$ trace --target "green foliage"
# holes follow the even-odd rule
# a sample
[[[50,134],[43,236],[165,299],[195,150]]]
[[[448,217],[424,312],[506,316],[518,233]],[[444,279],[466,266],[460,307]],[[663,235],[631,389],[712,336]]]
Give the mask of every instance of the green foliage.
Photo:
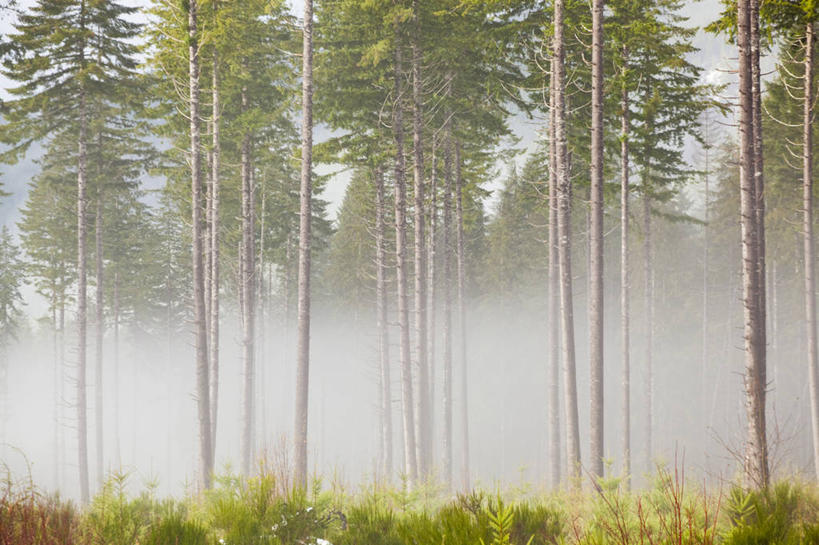
[[[130,498],[126,491],[128,475],[123,473],[111,475],[91,503],[83,519],[81,530],[85,543],[92,545],[132,545],[143,540],[151,522],[152,508],[150,499],[145,495],[135,498]]]
[[[724,544],[729,545],[749,545],[764,544],[793,545],[805,543],[816,538],[815,518],[817,514],[814,507],[804,512],[807,494],[796,485],[783,481],[766,490],[754,491],[745,491],[736,487],[731,490],[726,511],[731,525],[724,535]]]
[[[310,499],[304,490],[283,491],[273,475],[268,473],[246,479],[230,475],[220,477],[215,488],[205,495],[205,516],[221,543],[228,545],[240,545],[252,543],[268,543],[286,545],[312,543],[325,536],[329,528],[343,522],[343,517],[331,509],[328,497],[314,494]]]
[[[150,528],[143,542],[146,545],[205,545],[209,544],[207,528],[199,522],[188,520],[179,514],[173,513],[162,519]]]
[[[642,544],[685,545],[790,545],[819,543],[819,497],[814,487],[785,481],[763,491],[746,491],[734,486],[728,493],[709,493],[685,485],[681,475],[662,470],[656,475],[654,487],[638,493],[627,493],[615,487],[600,488],[588,496],[558,492],[551,496],[535,496],[519,501],[508,501],[501,495],[488,496],[478,490],[452,498],[440,493],[435,499],[437,508],[396,504],[397,490],[378,488],[343,499],[321,491],[318,482],[313,490],[289,490],[269,473],[248,478],[227,474],[217,479],[215,488],[202,495],[179,501],[156,501],[150,491],[134,496],[127,494],[127,476],[114,474],[91,504],[78,511],[69,503],[42,494],[32,485],[16,486],[7,481],[0,490],[0,545],[115,545],[140,543],[146,545],[327,545],[511,545],[623,545]]]
[[[21,322],[22,316],[21,307],[23,303],[20,291],[24,276],[24,265],[20,259],[19,250],[12,240],[11,235],[7,227],[3,226],[0,230],[0,348],[4,348],[9,341],[14,338]]]

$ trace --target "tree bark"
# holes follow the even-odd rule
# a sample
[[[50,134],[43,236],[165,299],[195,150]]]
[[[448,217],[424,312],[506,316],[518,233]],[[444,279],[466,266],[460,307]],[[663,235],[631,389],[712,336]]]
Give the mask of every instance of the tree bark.
[[[620,289],[621,325],[622,394],[623,398],[622,415],[622,435],[623,477],[626,490],[630,490],[631,478],[631,375],[630,348],[630,303],[629,240],[629,183],[630,151],[629,147],[630,127],[630,103],[626,77],[624,73],[621,92],[621,126],[620,145],[621,165],[620,249],[620,267],[621,285]],[[623,62],[628,63],[628,48],[623,47]],[[624,72],[628,68],[624,65]]]
[[[554,0],[554,36],[553,41],[555,62],[553,78],[556,88],[555,109],[556,170],[558,189],[558,252],[560,275],[561,325],[565,398],[568,473],[575,486],[579,485],[580,469],[580,448],[576,372],[571,263],[571,183],[569,173],[566,124],[564,48],[564,0]]]
[[[59,490],[61,476],[60,459],[62,452],[60,446],[60,387],[62,380],[59,353],[58,328],[57,321],[57,293],[56,286],[52,282],[51,293],[51,314],[52,336],[52,353],[54,369],[53,384],[53,419],[54,429],[53,444],[54,448],[53,467],[54,487]],[[7,375],[2,376],[3,398],[5,403],[7,390]],[[4,434],[0,435],[0,441],[7,442],[8,440],[3,429]]]
[[[548,314],[549,326],[549,361],[548,365],[549,385],[549,397],[548,406],[549,430],[550,485],[554,489],[558,488],[561,478],[560,429],[559,401],[560,347],[559,279],[558,234],[558,192],[556,170],[556,133],[555,128],[556,118],[555,111],[556,97],[555,86],[550,84],[549,171],[549,225],[548,229],[549,261],[548,283],[549,287]],[[555,68],[555,60],[552,56],[551,69],[553,75]]]
[[[755,216],[757,235],[757,266],[758,284],[764,288],[766,273],[765,257],[766,251],[765,228],[764,171],[763,152],[761,92],[760,45],[760,35],[759,16],[760,0],[750,0],[750,47],[752,79],[751,84],[753,100],[753,166],[754,170]],[[767,330],[766,326],[767,298],[765,289],[760,289],[758,294],[759,298],[758,306],[760,314],[760,342],[762,346],[767,346]],[[762,384],[767,386],[767,379],[765,371],[763,369]]]
[[[121,468],[120,419],[119,403],[120,387],[119,331],[120,321],[119,271],[114,271],[113,301],[113,359],[114,381],[114,390],[113,394],[114,402],[113,406],[114,410],[114,439],[115,445],[114,458],[118,472]]]
[[[442,402],[444,415],[443,454],[443,479],[447,487],[451,489],[453,469],[453,407],[452,396],[453,392],[452,375],[452,265],[451,239],[452,232],[452,137],[449,122],[447,120],[445,139],[444,162],[443,235],[442,240],[443,278],[442,284],[444,305],[443,312],[443,398]]]
[[[592,94],[591,161],[591,224],[589,318],[590,327],[590,471],[593,478],[601,478],[604,474],[604,366],[603,341],[604,337],[603,258],[603,73],[603,14],[604,0],[593,0],[592,11]]]
[[[804,289],[807,337],[807,352],[810,386],[812,433],[814,452],[814,465],[817,478],[819,478],[819,370],[817,360],[817,339],[815,297],[815,253],[813,231],[813,182],[812,145],[813,95],[814,34],[814,22],[806,24],[805,41],[804,82],[805,93],[803,107],[803,241],[804,249]]]
[[[704,181],[704,222],[703,233],[704,237],[703,252],[703,270],[702,287],[703,291],[702,308],[702,325],[701,342],[702,346],[701,365],[701,391],[702,419],[701,423],[703,432],[707,432],[709,416],[708,412],[707,379],[709,352],[708,340],[709,326],[709,286],[710,232],[709,228],[710,214],[710,120],[706,109],[705,116],[704,139],[705,158]]]
[[[98,180],[96,200],[95,229],[96,294],[95,299],[96,320],[95,343],[95,390],[96,466],[98,487],[102,488],[105,476],[104,472],[103,421],[103,343],[105,327],[104,318],[103,237],[103,208],[102,204],[103,192],[101,186],[103,180]]]
[[[385,233],[386,229],[385,214],[385,196],[383,170],[379,165],[374,172],[374,177],[376,193],[376,285],[377,323],[379,354],[381,410],[381,472],[389,482],[393,471],[392,424],[392,401],[389,350],[389,335],[388,314],[386,246]]]
[[[418,477],[418,473],[413,395],[412,364],[410,353],[409,315],[407,289],[406,230],[406,194],[403,121],[402,57],[400,40],[398,34],[398,24],[396,21],[396,37],[394,86],[395,98],[393,117],[393,129],[396,148],[395,171],[395,218],[396,240],[396,262],[400,363],[401,373],[404,433],[405,470],[410,486],[414,486]]]
[[[436,371],[435,365],[436,359],[436,317],[437,289],[436,284],[438,272],[436,265],[437,243],[437,218],[438,214],[437,201],[437,164],[436,160],[437,142],[434,134],[432,140],[429,209],[427,215],[429,223],[427,272],[428,302],[427,306],[428,318],[428,336],[427,341],[428,349],[429,387],[428,397],[429,401],[429,452],[430,460],[434,460],[434,454],[436,432],[435,427]]]
[[[87,228],[87,116],[86,93],[83,85],[81,92],[78,175],[77,221],[78,225],[78,285],[77,308],[78,347],[77,382],[77,406],[78,460],[81,496],[81,502],[86,505],[90,499],[88,467],[87,420],[87,389],[86,385],[87,365],[87,253],[86,248]]]
[[[253,449],[253,428],[255,408],[255,364],[254,360],[255,352],[254,324],[256,291],[255,286],[255,259],[254,236],[255,231],[251,166],[251,135],[245,132],[241,146],[241,196],[242,226],[242,249],[240,258],[242,262],[242,276],[241,281],[242,301],[241,315],[242,321],[242,356],[243,372],[241,453],[242,451],[242,472],[245,476],[250,474]],[[247,109],[247,90],[243,88],[241,94],[243,111]]]
[[[760,291],[764,290],[759,272],[759,229],[757,219],[758,198],[754,177],[755,167],[753,110],[754,110],[752,42],[751,29],[758,22],[756,17],[752,17],[749,0],[738,0],[738,27],[737,40],[739,53],[740,137],[740,172],[743,279],[745,361],[746,373],[745,380],[748,435],[746,447],[745,474],[748,483],[760,487],[766,487],[769,481],[765,413],[765,376],[764,315],[760,310]]]
[[[645,382],[645,448],[644,446],[646,470],[651,472],[653,460],[653,413],[654,409],[653,358],[654,308],[654,279],[652,234],[651,215],[650,178],[647,172],[643,172],[643,219],[644,239],[643,250],[644,290],[645,342],[645,367],[646,371]]]
[[[203,255],[202,187],[201,166],[201,126],[199,97],[200,91],[199,39],[197,25],[198,0],[188,0],[188,29],[190,131],[191,147],[190,155],[191,175],[192,242],[194,318],[196,333],[195,345],[197,386],[196,390],[199,426],[200,485],[205,489],[209,489],[211,485],[213,464],[209,369],[207,329],[207,318],[205,314]]]
[[[415,281],[414,290],[415,308],[416,354],[418,361],[418,379],[416,431],[416,453],[419,475],[425,479],[429,476],[431,462],[429,448],[431,438],[429,432],[431,417],[429,407],[429,375],[427,355],[427,299],[425,229],[424,164],[422,134],[423,127],[422,123],[421,34],[419,12],[419,0],[413,0],[412,59],[413,144],[414,206],[414,275]]]
[[[456,189],[456,217],[458,293],[459,335],[459,342],[461,366],[461,403],[462,461],[462,480],[463,490],[468,492],[471,488],[469,436],[468,374],[467,330],[466,297],[466,270],[464,238],[463,191],[461,144],[457,139],[455,147]]]
[[[312,148],[313,132],[312,122],[313,76],[312,72],[313,60],[313,0],[304,0],[303,29],[302,104],[302,129],[301,133],[302,155],[300,193],[299,261],[298,278],[298,319],[297,376],[295,422],[295,485],[306,488],[307,484],[307,439],[309,378],[310,329],[311,212],[312,186]]]
[[[209,306],[208,325],[210,389],[212,453],[212,458],[215,459],[215,452],[218,416],[219,386],[219,361],[220,349],[219,334],[220,298],[219,294],[220,280],[220,185],[221,151],[220,130],[221,120],[220,83],[220,71],[218,55],[215,51],[213,57],[212,80],[212,105],[213,125],[212,136],[211,209],[210,214],[211,220],[210,245],[210,268],[208,294],[210,301]]]

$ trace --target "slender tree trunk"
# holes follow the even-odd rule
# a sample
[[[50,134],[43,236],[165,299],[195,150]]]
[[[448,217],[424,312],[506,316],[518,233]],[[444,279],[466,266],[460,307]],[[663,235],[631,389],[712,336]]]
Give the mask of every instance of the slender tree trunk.
[[[575,486],[579,484],[580,470],[580,448],[575,351],[571,263],[571,183],[569,173],[566,124],[564,48],[564,0],[554,0],[554,54],[555,60],[553,77],[556,88],[555,105],[556,170],[558,189],[558,252],[560,275],[561,322],[565,399],[568,473]]]
[[[400,42],[395,48],[395,100],[393,118],[393,126],[396,149],[395,174],[395,217],[396,239],[396,259],[399,341],[404,428],[405,472],[411,486],[417,482],[418,473],[413,395],[412,363],[410,353],[409,317],[407,290],[406,228],[406,194],[403,123],[402,55]],[[396,34],[398,34],[398,25],[396,21]]]
[[[102,204],[103,192],[101,186],[103,181],[99,180],[97,190],[95,224],[96,295],[95,299],[96,307],[95,355],[96,359],[95,372],[96,461],[97,478],[98,488],[102,487],[104,480],[103,413],[103,341],[105,328],[104,319],[103,236],[103,208]]]
[[[253,193],[250,158],[251,149],[251,134],[244,133],[241,148],[241,196],[242,226],[242,244],[241,248],[242,272],[241,284],[242,300],[241,316],[242,320],[242,352],[243,374],[241,451],[242,455],[242,472],[245,476],[250,474],[253,446],[253,438],[255,375],[254,321],[256,292],[254,283],[255,279],[254,216]],[[243,87],[241,95],[243,111],[247,108],[247,91]]]
[[[261,205],[258,212],[259,218],[258,282],[256,282],[257,290],[258,310],[257,329],[254,334],[258,340],[258,349],[255,361],[259,362],[258,371],[259,375],[256,388],[257,409],[256,413],[262,417],[255,435],[259,434],[260,429],[262,438],[257,447],[263,451],[268,448],[269,432],[267,423],[268,405],[267,365],[265,337],[266,333],[267,285],[265,253],[266,249],[265,242],[266,225],[265,224],[267,174],[264,170],[262,181],[258,184],[261,195]]]
[[[298,282],[298,331],[295,430],[295,486],[307,487],[307,441],[309,377],[310,328],[311,215],[312,185],[312,151],[313,129],[312,125],[313,77],[312,71],[313,59],[313,0],[304,0],[303,31],[302,104],[302,152],[300,200],[299,257]]]
[[[627,83],[624,76],[621,92],[621,131],[620,140],[621,168],[620,253],[620,266],[621,286],[620,290],[621,324],[622,393],[623,397],[622,420],[623,477],[626,490],[630,489],[631,477],[631,375],[630,348],[630,310],[629,235],[629,178],[630,156],[629,142],[630,132],[630,104]],[[628,63],[628,48],[623,48],[623,62]]]
[[[646,368],[645,385],[645,462],[647,471],[652,470],[653,456],[653,412],[654,408],[653,365],[654,302],[654,281],[653,258],[650,185],[648,173],[643,173],[643,217],[644,239],[643,252],[644,286],[645,345],[645,364]]]
[[[558,488],[561,478],[559,384],[560,360],[559,267],[558,246],[558,192],[556,170],[556,117],[555,113],[556,87],[551,84],[550,89],[549,164],[549,226],[548,230],[549,246],[549,269],[548,273],[549,297],[548,303],[549,337],[549,361],[548,365],[549,383],[549,399],[548,403],[549,433],[550,482],[552,489]],[[552,56],[551,70],[554,75],[555,61]]]
[[[214,52],[213,57],[212,80],[212,143],[211,200],[210,265],[208,296],[210,300],[209,307],[208,323],[210,389],[211,417],[212,456],[215,461],[215,454],[218,414],[219,388],[219,359],[220,351],[219,332],[220,300],[219,294],[220,278],[220,185],[221,151],[220,133],[221,119],[220,86],[220,68],[218,54]],[[219,2],[214,2],[217,7]]]
[[[760,52],[760,37],[759,16],[760,0],[750,0],[750,42],[752,79],[751,83],[753,100],[753,154],[755,205],[755,218],[757,234],[757,264],[758,284],[764,289],[766,273],[765,257],[766,253],[765,224],[764,175],[762,128],[761,85]],[[758,293],[759,301],[758,306],[760,314],[759,332],[761,346],[767,346],[766,315],[767,311],[766,290],[761,288]],[[767,379],[763,368],[760,382],[767,387]]]
[[[819,480],[819,370],[817,360],[817,335],[815,293],[815,253],[813,233],[813,171],[812,156],[813,86],[814,40],[814,25],[811,21],[806,26],[805,42],[804,79],[805,96],[803,106],[803,236],[804,254],[804,290],[807,337],[807,352],[809,372],[814,460],[816,476]]]
[[[443,318],[443,398],[442,402],[444,415],[443,454],[443,480],[447,487],[451,489],[452,481],[453,459],[453,434],[452,339],[452,256],[451,248],[452,228],[452,135],[448,120],[447,122],[445,139],[444,160],[444,185],[442,254],[443,266],[443,297],[444,301]]]
[[[456,197],[456,242],[458,283],[457,288],[459,323],[459,348],[461,364],[461,403],[462,461],[462,484],[464,492],[471,490],[470,465],[468,383],[468,367],[466,307],[465,277],[466,271],[464,237],[463,190],[461,144],[458,139],[455,143]]]
[[[702,432],[706,432],[708,428],[708,419],[707,372],[709,364],[708,336],[709,330],[709,263],[710,231],[709,227],[710,215],[710,140],[709,136],[710,130],[710,122],[707,109],[705,115],[704,140],[705,156],[704,161],[705,165],[704,176],[704,230],[702,287],[703,291],[702,308],[702,327],[701,342],[702,346],[701,365],[701,378]]]
[[[52,336],[52,353],[54,370],[53,383],[53,414],[54,434],[53,438],[54,454],[53,458],[54,484],[55,489],[59,490],[60,486],[60,458],[62,454],[60,447],[60,385],[62,381],[59,354],[59,350],[57,316],[57,293],[56,286],[52,282],[51,291],[51,314]],[[7,376],[2,376],[0,380],[2,380],[2,387],[7,389]],[[4,432],[0,437],[0,441],[7,442],[8,440]],[[6,391],[3,392],[4,403],[6,399]]]
[[[436,430],[435,422],[436,370],[435,366],[436,358],[436,315],[437,293],[436,283],[437,279],[436,257],[437,247],[437,185],[436,138],[433,134],[432,143],[429,206],[427,215],[429,219],[427,284],[428,288],[428,343],[429,390],[428,394],[429,404],[429,452],[430,460],[434,460]]]
[[[208,346],[207,341],[207,318],[205,314],[203,255],[202,187],[200,137],[201,125],[199,96],[200,92],[199,81],[200,76],[198,30],[198,0],[188,0],[189,64],[189,92],[191,153],[192,254],[194,314],[196,333],[195,351],[196,355],[197,399],[199,426],[200,486],[205,489],[210,489],[213,469],[213,458],[210,393]]]
[[[120,407],[119,403],[120,387],[120,372],[119,335],[120,317],[119,272],[115,270],[114,275],[113,298],[113,354],[114,386],[113,399],[114,397],[114,440],[115,450],[114,455],[117,471],[121,469],[122,464],[121,459],[120,428]]]
[[[424,164],[422,134],[423,127],[422,123],[421,36],[419,17],[419,0],[413,0],[412,63],[413,143],[414,205],[414,273],[415,283],[414,290],[415,308],[416,354],[418,361],[418,379],[416,433],[416,451],[419,475],[425,479],[430,475],[430,441],[429,373],[427,357],[427,302],[425,229]]]
[[[59,343],[60,381],[59,401],[60,403],[60,429],[58,450],[61,454],[61,479],[58,487],[63,488],[67,474],[67,454],[65,440],[65,432],[62,425],[64,416],[62,409],[64,401],[66,398],[66,374],[65,333],[65,306],[66,302],[65,283],[63,283],[60,296],[59,327]]]
[[[87,389],[86,385],[87,371],[87,255],[86,247],[87,235],[87,112],[85,88],[81,92],[78,176],[77,220],[78,226],[78,276],[77,321],[78,334],[77,395],[76,405],[77,415],[78,449],[78,461],[81,496],[81,502],[86,505],[90,499],[88,460],[87,403]]]
[[[604,365],[603,342],[604,335],[603,260],[603,72],[603,16],[604,0],[593,0],[592,9],[592,109],[591,146],[591,225],[589,317],[590,329],[590,469],[593,478],[604,477]]]
[[[749,0],[738,0],[738,27],[737,40],[739,52],[740,136],[740,173],[743,280],[745,356],[746,375],[745,379],[748,434],[746,449],[745,475],[748,482],[758,487],[766,487],[769,481],[765,413],[765,375],[764,314],[760,309],[760,291],[764,289],[764,284],[760,284],[759,238],[757,189],[754,178],[755,168],[753,109],[754,111],[753,74],[752,27],[758,24],[758,13],[752,17]]]
[[[379,352],[381,411],[381,470],[388,482],[391,478],[393,469],[393,458],[392,401],[389,350],[389,337],[387,283],[387,253],[385,236],[386,230],[384,176],[382,168],[378,165],[374,172],[376,195],[376,285],[377,325]]]

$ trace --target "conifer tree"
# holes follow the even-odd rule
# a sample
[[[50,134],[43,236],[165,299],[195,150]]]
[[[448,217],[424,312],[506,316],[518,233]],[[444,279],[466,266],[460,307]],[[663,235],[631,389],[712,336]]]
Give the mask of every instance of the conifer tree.
[[[87,502],[90,496],[88,470],[86,386],[87,322],[87,258],[88,156],[90,109],[95,100],[103,100],[107,93],[117,89],[119,80],[127,76],[135,65],[134,46],[130,41],[135,35],[138,27],[127,19],[136,9],[116,2],[94,2],[59,0],[41,0],[30,11],[20,14],[4,61],[4,75],[20,84],[9,91],[15,98],[6,103],[7,110],[0,140],[12,146],[5,156],[7,160],[15,160],[24,154],[32,142],[49,138],[58,134],[73,134],[77,144],[77,264],[78,268],[77,305],[78,336],[77,399],[78,462],[82,502]]]

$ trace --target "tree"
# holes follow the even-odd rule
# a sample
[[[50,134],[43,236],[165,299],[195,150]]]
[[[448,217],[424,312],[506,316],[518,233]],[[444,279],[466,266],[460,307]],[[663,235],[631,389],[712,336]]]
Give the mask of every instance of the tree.
[[[19,254],[19,249],[14,243],[7,227],[3,226],[0,230],[0,438],[5,441],[5,427],[8,416],[8,369],[9,365],[8,350],[10,342],[15,339],[23,320],[22,309],[23,302],[20,292],[25,270]]]
[[[570,212],[571,184],[568,161],[566,125],[564,50],[564,0],[554,0],[554,22],[553,55],[555,59],[553,70],[553,84],[555,88],[555,140],[556,144],[555,161],[558,195],[558,253],[560,277],[561,325],[564,376],[567,446],[567,462],[569,469],[569,477],[576,481],[580,476],[580,446],[577,395],[573,308],[572,293]]]
[[[594,0],[592,7],[592,108],[591,135],[591,199],[590,288],[589,309],[590,331],[590,398],[591,402],[590,443],[591,469],[592,477],[601,478],[604,473],[604,410],[603,313],[603,123],[603,16],[604,0]]]
[[[751,44],[751,27],[758,24],[758,12],[752,15],[749,0],[739,0],[737,4],[737,41],[739,52],[740,138],[740,195],[742,238],[744,323],[746,375],[745,379],[748,426],[745,475],[748,481],[760,487],[766,487],[769,481],[765,410],[765,347],[763,343],[764,316],[760,307],[760,294],[765,289],[759,274],[759,240],[760,230],[756,216],[757,194],[754,177],[755,169],[754,131],[753,114],[755,98],[752,91],[754,78]]]
[[[78,342],[77,419],[79,471],[82,502],[89,500],[87,436],[86,387],[87,321],[87,207],[89,106],[116,88],[118,80],[126,76],[135,65],[134,48],[130,41],[135,35],[138,27],[126,18],[136,10],[116,2],[95,3],[42,0],[30,11],[19,15],[4,62],[4,75],[21,85],[10,90],[15,99],[8,101],[2,140],[13,147],[5,154],[6,160],[17,160],[34,141],[46,139],[57,134],[74,133],[77,146],[77,238],[78,294],[77,298]]]
[[[203,254],[202,185],[201,158],[200,77],[199,53],[198,6],[197,0],[191,0],[184,6],[187,19],[188,43],[189,96],[190,146],[191,207],[193,292],[195,335],[196,390],[198,411],[199,427],[200,485],[205,489],[209,489],[212,481],[213,457],[210,394],[207,317],[205,312]]]
[[[313,47],[313,9],[312,0],[304,0],[303,29],[302,106],[301,172],[300,197],[299,250],[298,289],[298,331],[295,430],[294,438],[295,444],[295,482],[297,486],[307,487],[307,434],[309,378],[310,302],[310,257],[312,177],[312,157]]]

